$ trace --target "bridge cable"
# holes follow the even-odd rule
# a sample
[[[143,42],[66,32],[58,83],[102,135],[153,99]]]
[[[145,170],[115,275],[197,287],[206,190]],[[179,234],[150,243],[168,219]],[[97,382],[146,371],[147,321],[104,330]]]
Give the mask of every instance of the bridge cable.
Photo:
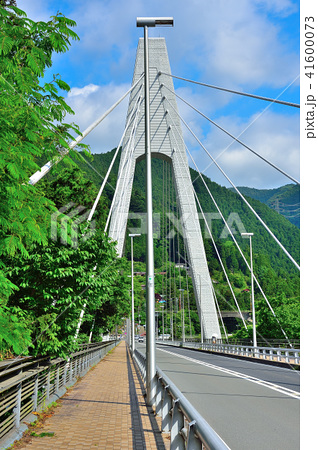
[[[225,335],[228,342],[228,338],[225,326],[222,315],[221,314],[219,304],[215,291],[212,281],[209,278],[209,281],[211,281],[212,292],[212,296],[219,314],[219,316],[223,329]],[[187,266],[190,266],[192,270],[192,272],[196,272],[194,268],[190,265],[188,259],[183,258],[185,259],[183,260],[186,262]],[[240,309],[236,301],[235,295],[234,298],[240,312]],[[242,319],[244,323],[244,324],[246,328],[245,322],[243,317],[242,315]],[[206,281],[208,280],[204,278],[205,282]],[[201,298],[200,297],[200,301],[201,303]],[[200,305],[200,310],[201,308],[201,304]],[[226,300],[226,299],[224,300],[228,303]],[[185,190],[187,193],[186,189]],[[230,288],[231,290],[231,285]],[[201,311],[200,314],[201,316]]]
[[[248,207],[262,224],[264,227],[284,252],[296,267],[300,270],[300,267],[294,259],[280,242],[274,234],[265,223],[237,188],[226,174],[216,161],[204,146],[195,134],[171,104],[169,101],[170,104],[181,120],[190,132],[210,158],[233,187]]]
[[[128,127],[130,125],[133,114],[135,110],[135,107],[134,107],[131,114],[128,119],[127,123],[121,138],[114,155],[110,165],[103,181],[93,206],[88,217],[87,221],[90,222],[95,211],[100,198],[111,171],[117,156],[123,140]],[[139,90],[140,90],[143,85],[142,84]]]
[[[120,198],[118,204],[118,211],[120,212],[125,199],[125,195],[124,194],[130,183],[133,184],[134,173],[131,174],[131,178],[129,180],[128,176],[130,172],[132,163],[134,156],[134,150],[135,136],[137,128],[137,123],[139,116],[140,109],[139,109],[141,97],[140,97],[138,102],[138,106],[134,121],[133,126],[131,130],[127,146],[130,150],[130,154],[127,160],[128,168],[126,171],[124,179],[124,184],[123,182],[124,187],[122,188]],[[114,225],[114,229],[117,231],[117,237],[121,234],[119,230],[124,228],[123,233],[125,233],[126,229],[125,218],[124,220],[123,214],[117,214],[117,220]],[[116,240],[118,239],[113,239]]]
[[[300,105],[295,103],[278,100],[278,98],[281,94],[275,99],[270,98],[256,95],[243,92],[239,91],[232,90],[213,85],[188,79],[163,72],[159,71],[159,75],[164,75],[181,80],[189,82],[195,84],[200,85],[218,90],[236,94],[253,98],[266,101],[273,103],[276,103],[284,105],[293,107],[300,108]],[[299,74],[296,79],[294,81],[299,78]]]
[[[192,183],[192,188],[195,198],[196,199],[200,209],[202,216],[204,220],[210,236],[221,266],[225,276],[228,284],[235,303],[237,307],[245,328],[247,328],[246,325],[245,320],[243,316],[239,306],[235,295],[230,282],[221,258],[219,253],[210,228],[208,225],[205,215],[203,211],[200,203],[194,188],[193,184]],[[190,155],[191,159],[192,157],[185,143],[183,144]],[[220,314],[221,321],[223,322],[222,316]],[[173,124],[175,123],[174,122],[172,118],[171,119]],[[215,295],[216,304],[217,302],[218,304],[216,297]],[[174,128],[172,128],[173,134],[174,132]],[[188,196],[188,194],[187,190],[185,190],[187,194]],[[169,103],[172,106],[170,102],[166,99]],[[176,130],[178,130],[177,126],[176,128],[175,126]],[[233,306],[229,304],[229,306],[231,306],[232,307]],[[212,290],[214,291],[214,287]],[[212,286],[213,288],[213,283]],[[224,328],[224,323],[223,326]]]
[[[245,263],[250,271],[251,273],[251,268],[244,255],[233,234],[231,229],[228,225],[214,198],[203,177],[186,145],[184,145],[195,167],[198,172],[200,177],[210,196],[220,215],[232,238],[242,257]],[[282,327],[277,316],[274,311],[263,290],[260,285],[254,273],[253,274],[253,278],[257,285],[260,291],[268,306],[276,320],[283,334],[291,347],[293,347],[286,333]],[[179,117],[181,118],[177,111],[173,108]],[[169,100],[166,99],[172,107],[173,107]],[[193,185],[193,190],[197,198],[195,191]]]
[[[102,185],[96,198],[93,206],[91,210],[87,219],[87,224],[90,222],[95,211],[101,195],[113,165],[115,161],[122,141],[124,136],[125,132],[129,125],[133,116],[137,102],[136,102],[131,114],[127,120],[127,124],[126,127],[116,151],[110,165],[106,175],[103,181]],[[77,330],[75,334],[74,340],[76,340],[78,335],[81,324],[83,317],[86,305],[86,303],[85,303],[82,309],[77,327]],[[95,271],[97,267],[96,264],[93,270]],[[94,277],[94,275],[91,276]]]
[[[239,306],[230,281],[229,279],[222,260],[217,247],[211,231],[206,219],[206,218],[196,192],[194,188],[194,186],[192,186],[195,197],[200,210],[209,234],[213,244],[215,250],[219,261],[231,292],[239,313],[243,322],[245,328],[247,329],[246,323]]]
[[[217,297],[215,291],[213,284],[210,279],[211,284],[212,296],[218,310],[220,319],[223,327],[224,333],[227,340],[227,334],[222,315],[221,315]],[[183,258],[187,264],[189,266],[190,266],[193,273],[193,276],[196,271],[189,263],[187,259]],[[239,307],[236,300],[234,293],[233,292],[235,303],[237,304],[239,311],[240,311]],[[187,195],[189,201],[189,195],[187,190],[185,187],[186,196]],[[241,313],[242,312],[240,312],[242,319],[245,326],[246,327],[244,319]],[[201,229],[199,228],[198,232],[201,234]],[[171,129],[174,135],[174,130],[172,127]],[[200,309],[201,311],[201,298],[200,300]],[[172,118],[171,119],[173,124],[175,123],[174,122]],[[171,106],[172,106],[168,99],[167,100]],[[178,138],[177,140],[175,136],[175,139],[178,143]],[[180,253],[178,250],[178,254],[180,257]],[[179,218],[177,222],[179,225]],[[182,220],[182,226],[184,230],[183,224]],[[194,189],[193,186],[192,184],[192,189]],[[177,128],[178,132],[179,134],[179,130]],[[201,316],[201,312],[200,311],[200,316]],[[181,138],[182,140],[182,136],[180,136]],[[207,281],[206,278],[205,281]],[[230,288],[231,290],[231,285]]]
[[[44,165],[41,169],[32,175],[29,180],[29,184],[34,185],[44,176],[50,171],[53,166],[61,161],[67,153],[83,140],[98,124],[112,112],[137,85],[144,76],[144,73],[141,76],[121,98],[116,102],[101,116],[87,128],[84,131],[84,132],[73,141],[69,145],[69,149],[65,149],[59,157],[54,160],[50,161]]]
[[[197,166],[190,152],[188,150],[188,153],[197,170],[199,173],[200,177],[206,188],[213,202],[222,218],[225,225],[230,233],[231,236],[243,259],[245,263],[250,271],[251,273],[251,268],[235,238],[231,229],[228,225],[215,200],[202,175]],[[270,310],[275,318],[282,332],[289,343],[290,346],[293,347],[292,346],[288,337],[286,333],[282,327],[277,316],[274,311],[271,305],[259,283],[255,275],[255,273],[253,273],[253,278],[257,285],[262,295],[270,309]]]
[[[106,233],[109,223],[113,209],[115,204],[115,200],[119,189],[118,184],[117,184],[111,207],[109,211],[106,223],[104,230],[104,233]],[[126,129],[127,129],[130,124],[130,120],[132,120],[133,115],[135,114],[135,120],[138,115],[141,98],[141,96],[140,95],[134,107],[129,121],[127,122]],[[118,176],[117,177],[118,180],[121,179],[122,172],[123,172],[126,161],[123,161],[122,165],[120,168],[120,172]],[[126,160],[131,157],[132,157],[133,152],[133,148],[130,148],[130,154],[128,155],[127,156]],[[134,126],[132,129],[133,130]]]
[[[192,156],[188,150],[188,153],[190,156],[199,173],[204,184],[208,192],[224,222],[227,228],[230,233],[232,238],[236,245],[247,266],[251,273],[251,269],[250,266],[247,261],[234,236],[232,232],[220,210],[210,190],[206,184],[193,159]],[[273,315],[276,319],[279,326],[282,332],[289,343],[290,346],[293,347],[292,346],[288,337],[281,325],[278,318],[275,313],[272,307],[260,285],[254,273],[253,274],[253,278],[271,311]],[[199,205],[199,201],[196,193],[193,186],[193,189]]]
[[[251,152],[268,164],[295,183],[299,185],[300,185],[300,182],[290,175],[288,174],[273,163],[268,160],[264,157],[252,149],[240,140],[234,136],[222,127],[208,117],[192,105],[177,94],[172,91],[169,87],[163,84],[160,86],[164,86],[166,88],[177,97],[182,101],[207,120],[222,131],[244,147]]]

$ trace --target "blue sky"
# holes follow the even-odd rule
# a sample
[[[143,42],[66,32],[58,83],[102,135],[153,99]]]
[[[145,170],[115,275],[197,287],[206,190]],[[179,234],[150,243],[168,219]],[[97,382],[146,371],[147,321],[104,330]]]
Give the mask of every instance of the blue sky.
[[[74,43],[68,53],[54,56],[53,67],[45,74],[49,78],[56,72],[72,87],[66,99],[76,114],[70,120],[76,122],[82,131],[105,111],[129,89],[132,79],[138,39],[143,35],[142,29],[136,27],[136,16],[174,16],[174,28],[158,28],[149,30],[150,37],[166,37],[172,74],[228,88],[274,98],[280,95],[282,100],[299,103],[299,0],[160,0],[70,0],[66,1],[38,0],[18,0],[18,5],[32,20],[46,20],[58,11],[77,22],[76,32],[81,40]],[[256,151],[295,178],[299,180],[299,109],[276,105],[214,90],[175,80],[176,92],[230,132]],[[259,188],[273,188],[289,183],[289,179],[270,167],[201,118],[192,110],[178,101],[180,113],[235,184]],[[124,128],[127,105],[126,100],[83,142],[90,144],[92,153],[106,152],[117,146]],[[200,169],[213,180],[224,186],[230,185],[216,167],[210,166],[210,161],[185,130],[185,141]]]

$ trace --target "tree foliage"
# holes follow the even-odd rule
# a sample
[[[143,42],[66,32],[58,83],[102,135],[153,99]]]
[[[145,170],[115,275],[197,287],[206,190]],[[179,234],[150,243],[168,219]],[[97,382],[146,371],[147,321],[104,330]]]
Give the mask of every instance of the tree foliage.
[[[13,0],[0,0],[0,239],[0,311],[1,321],[0,352],[4,355],[8,351],[18,354],[39,354],[62,355],[74,348],[74,336],[82,307],[86,304],[84,322],[97,316],[96,334],[106,331],[111,324],[104,315],[121,317],[127,314],[127,298],[129,294],[123,269],[124,263],[117,258],[114,244],[98,228],[95,222],[93,232],[88,235],[86,221],[58,210],[69,204],[90,209],[97,193],[96,188],[78,170],[70,169],[53,181],[39,183],[35,186],[29,185],[29,177],[38,170],[40,161],[54,160],[64,154],[73,133],[79,133],[76,125],[64,123],[65,115],[73,113],[60,92],[70,90],[69,86],[58,76],[54,76],[52,81],[45,80],[45,70],[52,65],[53,54],[67,51],[72,40],[79,39],[74,30],[75,22],[58,13],[47,22],[35,22],[29,19]],[[102,199],[96,218],[102,219],[105,203]],[[63,217],[67,226],[62,225]],[[73,161],[66,156],[64,160]]]
[[[211,181],[205,176],[206,182],[226,220],[231,217],[231,213],[236,212],[235,221],[230,225],[247,261],[250,261],[249,241],[240,237],[239,224],[243,225],[246,231],[254,231],[253,244],[253,261],[254,271],[261,286],[267,297],[277,310],[277,316],[282,327],[290,330],[293,337],[299,333],[299,318],[297,314],[291,315],[287,310],[299,307],[299,301],[290,300],[299,297],[299,273],[236,193]],[[223,235],[228,231],[220,217],[211,221],[212,232],[220,255],[241,310],[249,310],[251,302],[250,295],[250,272],[232,239]],[[152,159],[153,187],[153,207],[155,212],[161,213],[161,239],[154,239],[154,254],[156,271],[167,270],[165,261],[178,262],[178,252],[184,254],[184,241],[176,235],[169,245],[162,239],[167,233],[164,227],[162,204],[163,178],[167,172],[160,160]],[[248,201],[296,260],[299,261],[299,230],[286,219],[259,201],[251,198]],[[204,242],[210,274],[215,283],[216,294],[221,310],[230,310],[236,307],[233,297],[224,275],[211,239],[205,237]],[[145,166],[142,160],[136,167],[130,212],[145,212],[144,192]],[[204,211],[215,214],[217,210],[199,176],[195,170],[190,169],[191,174],[198,197]],[[270,319],[268,328],[262,323],[263,333],[271,335],[276,333],[279,338],[282,334],[279,324],[273,333],[268,333],[272,319],[277,323],[261,294],[255,285],[255,295],[265,313],[264,322]],[[164,283],[167,287],[167,292],[171,292],[173,297],[177,297],[175,282],[179,287],[186,288],[185,280],[177,274],[177,281],[173,279],[176,271],[172,268]],[[93,155],[94,160],[90,162],[92,166],[106,171],[114,154],[114,150],[106,154]],[[143,235],[134,241],[134,259],[145,263],[145,236]],[[191,281],[189,277],[190,305],[192,312],[197,310]],[[118,167],[118,161],[116,161],[111,175],[113,186],[115,186]],[[100,183],[91,169],[86,166],[87,176],[96,183]],[[285,313],[279,299],[282,292],[288,299]],[[177,218],[177,207],[175,199],[171,193],[171,210]],[[128,227],[140,227],[140,219],[130,219]],[[161,293],[161,276],[156,275],[156,292]],[[130,259],[130,240],[126,240],[126,256]],[[172,178],[168,178],[167,186],[172,193],[174,189]],[[290,329],[288,317],[294,317],[294,332]],[[110,201],[113,194],[109,189],[104,195]],[[78,162],[82,168],[84,163]]]
[[[39,82],[44,76],[46,68],[52,65],[53,52],[64,52],[68,49],[71,39],[79,39],[72,29],[76,23],[59,13],[48,22],[35,22],[26,17],[25,13],[16,7],[13,2],[2,2],[0,9],[0,146],[1,150],[0,163],[0,255],[28,254],[28,247],[34,243],[47,244],[47,236],[46,232],[54,205],[35,187],[29,184],[29,177],[40,168],[35,161],[43,154],[48,159],[55,159],[66,146],[71,137],[69,130],[77,130],[74,126],[62,123],[66,113],[73,113],[58,90],[69,90],[69,86],[58,77],[51,82]],[[8,282],[0,295],[5,296],[13,288]]]
[[[18,309],[25,315],[24,319],[29,335],[23,350],[33,354],[65,355],[75,348],[80,339],[87,341],[93,322],[95,322],[94,335],[98,340],[101,333],[110,332],[114,324],[119,324],[129,311],[129,285],[127,261],[117,258],[115,243],[110,241],[104,233],[99,220],[93,222],[94,227],[87,223],[85,212],[92,205],[97,193],[95,186],[77,169],[72,168],[63,170],[58,177],[49,182],[41,182],[41,188],[44,194],[55,200],[59,210],[55,209],[51,219],[51,237],[46,245],[35,244],[29,248],[29,254],[6,258],[9,279],[20,289],[9,296],[7,308]],[[85,312],[81,329],[84,333],[75,341],[77,327],[82,309]],[[63,212],[60,209],[71,200],[72,209]],[[98,218],[102,206],[95,212]],[[83,212],[85,217],[81,218]]]
[[[69,240],[65,245],[59,240],[55,241],[51,240],[47,246],[37,246],[32,249],[32,255],[28,257],[22,256],[10,273],[11,279],[20,287],[19,291],[10,297],[9,305],[21,307],[27,313],[28,329],[32,332],[33,345],[32,354],[65,354],[74,348],[74,338],[81,311],[85,307],[85,318],[107,312],[107,308],[113,307],[112,311],[108,311],[112,315],[119,312],[121,316],[126,315],[125,307],[128,303],[129,290],[119,273],[122,269],[122,261],[116,257],[115,243],[110,243],[105,235],[100,231],[96,231],[88,240],[79,241],[78,245],[74,248]],[[81,224],[79,233],[85,232],[85,224]]]

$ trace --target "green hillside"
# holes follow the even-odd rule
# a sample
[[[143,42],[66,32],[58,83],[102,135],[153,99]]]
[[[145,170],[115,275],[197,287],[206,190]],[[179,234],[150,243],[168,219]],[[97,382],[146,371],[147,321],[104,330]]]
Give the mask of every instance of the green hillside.
[[[245,195],[260,201],[276,211],[287,219],[293,224],[300,228],[300,189],[299,185],[289,184],[279,188],[273,189],[257,189],[246,187],[238,187],[239,191],[245,196]],[[235,192],[234,188],[228,188],[233,192]]]
[[[248,242],[240,237],[241,227],[246,231],[254,233],[253,242],[253,248],[256,256],[261,255],[269,260],[274,270],[287,272],[292,274],[297,272],[293,265],[268,233],[236,193],[213,182],[208,178],[203,176],[221,211],[227,221],[232,222],[233,231],[239,242],[242,249],[248,252]],[[281,215],[261,201],[249,197],[249,202],[264,221],[297,262],[299,262],[299,232],[298,228]],[[153,185],[153,204],[155,212],[162,212],[162,203],[163,181],[165,174],[171,189],[174,189],[170,169],[165,168],[166,163],[158,159],[152,159]],[[99,188],[102,182],[102,177],[106,173],[115,151],[115,149],[107,153],[93,155],[93,160],[89,162],[89,165],[82,161],[76,163]],[[136,168],[130,212],[145,212],[145,161],[141,161]],[[216,215],[217,210],[200,178],[195,170],[190,169],[192,179],[196,180],[194,184],[200,202],[204,212]],[[224,243],[231,240],[221,219],[215,218],[212,222],[212,230],[214,238],[222,248]],[[104,192],[110,204],[114,191],[119,162],[119,154]],[[173,212],[177,214],[175,196],[171,204]],[[208,238],[205,243],[208,248],[213,245]],[[137,251],[137,257],[143,260],[145,256]],[[240,258],[239,254],[233,249],[236,259]],[[267,200],[273,197],[274,193]]]
[[[291,338],[299,338],[299,272],[239,196],[230,190],[215,183],[204,175],[204,179],[246,258],[249,262],[249,240],[241,238],[240,232],[253,232],[253,258],[254,272],[286,333]],[[160,217],[159,227],[154,229],[155,290],[157,296],[163,295],[169,299],[177,299],[180,293],[178,289],[183,288],[191,311],[192,333],[201,333],[191,278],[184,269],[178,269],[179,262],[187,266],[184,243],[181,234],[175,233],[176,227],[166,215],[171,213],[176,221],[180,220],[171,167],[166,161],[152,158],[153,192],[153,209]],[[208,215],[213,236],[231,285],[241,309],[250,310],[250,273],[243,259],[228,232],[197,171],[190,169],[191,176],[194,181],[194,186],[204,213]],[[60,163],[42,182],[44,191],[56,193],[58,184],[69,178],[68,184],[73,186],[72,177],[82,177],[84,184],[90,182],[99,188],[115,153],[115,149],[107,153],[94,155],[88,160],[82,156],[75,161],[80,171],[76,176],[73,171],[63,172],[64,163]],[[259,200],[247,197],[251,205],[295,260],[299,263],[299,229],[284,217]],[[213,282],[220,310],[231,310],[236,308],[233,297],[218,259],[211,238],[204,228],[204,221],[200,220],[204,241],[210,274]],[[145,283],[146,237],[143,233],[134,243],[135,270],[142,275],[136,277],[136,307],[142,324],[145,321],[145,292],[143,287]],[[276,318],[268,314],[269,308],[257,287],[255,293],[258,315],[258,331],[267,338],[283,338],[282,333]],[[140,161],[136,167],[130,209],[132,213],[146,213],[145,161]],[[100,227],[104,227],[115,189],[120,156],[118,155],[96,212],[96,218]],[[124,254],[130,261],[130,241],[128,234],[132,229],[140,227],[140,218],[130,218],[128,222]],[[239,337],[246,337],[243,327],[241,329]],[[90,208],[93,204],[83,202],[83,206]],[[180,329],[175,329],[176,335],[180,334]],[[61,205],[67,202],[61,198]],[[238,320],[238,328],[243,324]],[[158,301],[157,310],[161,311]],[[166,314],[169,320],[169,309]],[[179,307],[178,314],[182,314]]]

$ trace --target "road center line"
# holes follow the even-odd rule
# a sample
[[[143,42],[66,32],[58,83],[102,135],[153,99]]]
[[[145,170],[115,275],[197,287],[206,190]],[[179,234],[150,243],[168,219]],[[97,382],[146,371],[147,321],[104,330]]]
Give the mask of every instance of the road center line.
[[[296,391],[280,386],[276,384],[272,383],[244,374],[217,366],[212,364],[208,363],[192,358],[159,348],[156,348],[161,351],[184,359],[213,369],[217,370],[236,377],[252,382],[284,394],[289,396],[300,400],[300,393]]]

